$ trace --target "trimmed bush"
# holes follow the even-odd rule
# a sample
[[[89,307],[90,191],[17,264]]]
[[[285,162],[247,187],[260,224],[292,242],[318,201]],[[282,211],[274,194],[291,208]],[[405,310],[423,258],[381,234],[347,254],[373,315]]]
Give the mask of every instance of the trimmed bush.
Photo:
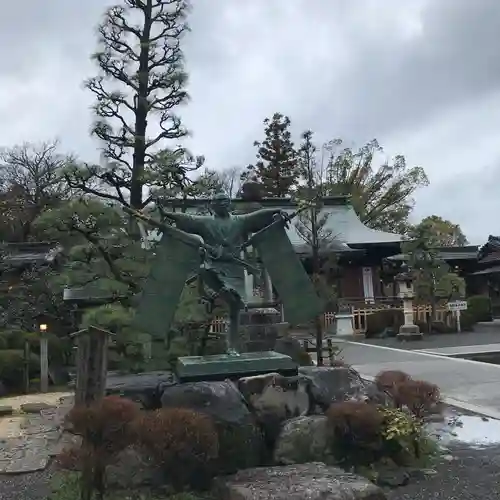
[[[481,295],[477,295],[469,297],[467,301],[468,307],[467,312],[468,310],[475,322],[488,322],[493,320],[492,314],[492,310],[491,301],[489,297]]]
[[[391,395],[397,408],[406,408],[417,418],[423,418],[427,413],[436,409],[440,402],[440,390],[437,385],[421,380],[414,380],[407,373],[400,371],[392,371],[383,371],[376,375],[374,382],[379,390],[385,391]]]
[[[433,321],[431,324],[431,332],[437,334],[441,334],[452,333],[456,332],[456,327],[448,326],[445,322],[437,321]]]
[[[329,431],[329,447],[336,461],[344,467],[362,473],[367,471],[374,471],[378,465],[393,464],[397,466],[412,466],[422,461],[423,448],[419,444],[426,439],[423,432],[421,422],[409,414],[400,409],[383,407],[363,402],[347,401],[333,404],[327,412]]]
[[[333,454],[340,463],[349,466],[368,466],[378,461],[382,455],[382,445],[383,415],[378,411],[376,406],[368,403],[352,401],[333,403],[327,412],[328,423],[330,432],[331,448]]]
[[[59,458],[60,467],[81,470],[82,500],[90,500],[96,492],[98,498],[102,498],[105,492],[105,476],[106,468],[121,450],[133,443],[135,436],[132,430],[131,423],[139,417],[140,409],[137,404],[127,399],[116,396],[107,396],[100,401],[88,406],[77,406],[71,409],[66,418],[66,422],[70,427],[73,433],[82,437],[82,443],[80,447],[64,451]]]
[[[417,418],[423,418],[429,412],[436,408],[440,401],[440,391],[437,385],[425,381],[408,379],[395,385],[394,392],[396,405],[400,408],[405,407]]]
[[[175,408],[166,408],[152,412],[148,412],[134,424],[135,432],[142,447],[164,471],[167,481],[171,484],[175,491],[183,491],[186,486],[194,490],[202,490],[208,488],[215,471],[214,464],[219,452],[219,443],[217,431],[211,417],[187,409]]]
[[[396,370],[388,370],[386,371],[382,371],[377,374],[374,380],[376,386],[379,390],[389,392],[392,396],[391,392],[397,385],[407,381],[411,379],[410,375],[402,371]]]
[[[374,312],[366,317],[366,338],[375,337],[384,333],[385,332],[389,335],[396,335],[399,331],[400,326],[404,323],[404,315],[401,310],[387,309]]]
[[[13,391],[22,387],[24,376],[24,350],[9,349],[7,350],[0,350],[0,379],[9,391]],[[40,362],[39,358],[36,354],[31,354],[29,364],[30,376],[39,375]]]
[[[468,310],[463,310],[465,311],[461,311],[460,320],[461,326],[461,330],[465,332],[466,331],[471,332],[469,331],[474,331],[474,327],[476,323],[474,313]]]

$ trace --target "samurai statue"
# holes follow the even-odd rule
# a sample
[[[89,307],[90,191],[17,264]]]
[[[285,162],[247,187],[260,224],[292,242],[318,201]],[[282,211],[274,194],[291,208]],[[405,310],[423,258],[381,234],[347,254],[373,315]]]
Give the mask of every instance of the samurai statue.
[[[218,297],[227,304],[229,312],[229,326],[226,338],[227,354],[237,356],[240,352],[240,311],[248,307],[245,285],[245,271],[258,276],[261,270],[246,259],[246,249],[251,246],[255,248],[275,285],[282,301],[294,294],[308,296],[309,305],[301,309],[306,313],[294,316],[309,317],[320,313],[321,306],[310,281],[293,249],[285,230],[292,217],[278,208],[261,209],[240,215],[230,213],[230,199],[224,194],[218,194],[210,203],[211,215],[194,215],[178,212],[163,212],[164,218],[172,224],[159,222],[131,209],[126,210],[139,219],[152,225],[162,232],[162,237],[156,251],[155,260],[151,269],[136,316],[141,326],[154,336],[163,337],[170,327],[183,289],[186,283],[197,281],[200,296],[205,303],[212,304]],[[288,301],[291,308],[296,309],[293,299]]]

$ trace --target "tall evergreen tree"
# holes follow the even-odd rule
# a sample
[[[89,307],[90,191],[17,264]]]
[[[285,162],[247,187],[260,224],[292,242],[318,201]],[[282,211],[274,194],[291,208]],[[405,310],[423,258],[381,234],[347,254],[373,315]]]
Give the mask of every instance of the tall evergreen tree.
[[[262,193],[264,197],[286,197],[291,195],[295,190],[299,177],[297,154],[291,139],[290,127],[291,123],[289,118],[279,113],[275,113],[272,117],[264,119],[265,133],[265,139],[261,142],[256,141],[253,145],[257,147],[257,162],[253,165],[249,165],[246,172],[242,176],[243,181],[253,178],[262,185]]]
[[[98,51],[92,56],[98,67],[98,74],[85,82],[85,87],[94,94],[96,101],[94,108],[96,119],[92,128],[92,135],[101,140],[106,165],[77,168],[67,174],[72,187],[141,210],[152,200],[151,196],[146,197],[146,191],[157,188],[175,190],[189,182],[186,174],[195,164],[182,147],[169,148],[168,141],[176,141],[187,135],[187,131],[183,126],[177,113],[178,107],[187,101],[188,95],[185,89],[187,80],[181,43],[183,36],[188,29],[186,18],[189,4],[186,0],[121,0],[120,4],[108,8],[98,29]],[[101,184],[98,189],[89,187],[90,179],[97,179]]]

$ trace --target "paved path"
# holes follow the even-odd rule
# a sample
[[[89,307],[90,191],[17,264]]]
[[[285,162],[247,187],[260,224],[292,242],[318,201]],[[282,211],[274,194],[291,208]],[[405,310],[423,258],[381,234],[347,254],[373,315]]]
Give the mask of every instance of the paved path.
[[[496,344],[500,342],[500,325],[496,322],[491,324],[487,323],[481,324],[476,327],[476,331],[470,332],[425,335],[422,341],[416,342],[400,342],[397,338],[369,339],[351,339],[360,343],[372,345],[380,345],[408,350],[432,349],[439,348],[464,346]]]
[[[373,377],[382,370],[402,370],[416,378],[423,379],[436,384],[440,387],[444,396],[462,402],[465,408],[477,406],[483,408],[490,417],[500,418],[500,365],[496,365],[461,359],[447,357],[411,350],[406,350],[383,346],[349,341],[336,340],[336,344],[341,348],[340,356],[357,370],[365,377]]]
[[[478,354],[500,354],[500,343],[494,343],[496,344],[474,345],[448,347],[428,349],[418,350],[418,352],[422,352],[444,356],[454,356],[458,357],[463,356],[468,356]]]
[[[17,474],[38,471],[46,468],[51,458],[59,452],[62,444],[60,440],[62,433],[62,422],[65,415],[71,407],[71,400],[70,393],[52,393],[41,395],[31,395],[0,399],[0,406],[10,406],[16,411],[13,415],[0,418],[0,474]],[[37,413],[27,414],[20,413],[20,406],[25,403],[35,403],[43,403],[52,406]]]

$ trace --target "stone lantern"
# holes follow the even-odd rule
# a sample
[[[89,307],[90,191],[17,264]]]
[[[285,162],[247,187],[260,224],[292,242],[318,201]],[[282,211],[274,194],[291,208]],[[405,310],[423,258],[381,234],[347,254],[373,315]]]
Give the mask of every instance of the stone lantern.
[[[413,317],[413,302],[414,298],[413,277],[408,267],[405,263],[401,268],[401,272],[394,277],[397,284],[398,295],[403,301],[404,324],[400,328],[397,338],[401,340],[419,340],[423,338],[423,333],[421,333],[418,326],[414,324]]]
[[[353,319],[352,308],[347,305],[341,305],[338,312],[335,316],[335,332],[336,336],[343,337],[349,337],[354,334],[353,323]]]

